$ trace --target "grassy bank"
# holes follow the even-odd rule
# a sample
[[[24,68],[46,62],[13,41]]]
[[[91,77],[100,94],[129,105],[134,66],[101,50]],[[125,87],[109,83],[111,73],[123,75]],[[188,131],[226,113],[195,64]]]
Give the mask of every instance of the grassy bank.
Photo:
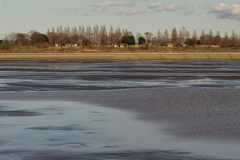
[[[99,60],[170,60],[175,59],[173,60],[192,59],[224,59],[240,59],[240,52],[238,53],[150,53],[144,52],[146,53],[0,53],[0,60],[94,60],[92,59]]]
[[[182,47],[170,48],[158,46],[156,47],[127,47],[123,48],[105,47],[92,47],[88,48],[80,47],[51,47],[42,45],[42,46],[36,45],[38,46],[15,46],[15,47],[8,50],[0,50],[0,53],[240,53],[240,47],[231,47],[233,48],[227,47],[217,47],[219,48],[211,47]]]

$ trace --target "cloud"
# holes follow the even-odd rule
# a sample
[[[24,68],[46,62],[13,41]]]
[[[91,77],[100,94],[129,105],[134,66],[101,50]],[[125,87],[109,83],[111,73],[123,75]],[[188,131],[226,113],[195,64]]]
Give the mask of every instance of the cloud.
[[[102,7],[117,6],[127,6],[127,3],[123,1],[117,2],[107,1],[105,2],[99,2],[94,4],[93,6],[96,7]]]
[[[154,12],[152,13],[159,13],[163,11],[163,9],[156,9],[152,11]]]
[[[87,13],[81,15],[85,16],[89,16],[89,14]]]
[[[105,13],[106,12],[106,8],[102,8],[100,12],[98,13]]]
[[[75,12],[83,10],[80,8],[75,8],[74,10]]]
[[[184,6],[183,5],[173,4],[169,6],[164,10],[170,11],[174,11],[184,9]]]
[[[139,15],[145,15],[143,14],[147,13],[147,11],[142,9],[143,10],[139,10],[125,11],[121,11],[117,13],[117,15],[121,15],[125,14],[126,16]]]
[[[160,7],[164,7],[165,5],[166,4],[158,3],[152,3],[147,6],[149,9],[155,9]]]
[[[210,12],[208,13],[213,13],[217,14],[217,17],[223,19],[235,19],[239,21],[240,21],[240,5],[236,4],[231,5],[227,5],[223,3],[219,3],[218,5],[213,5]]]
[[[190,10],[185,10],[183,14],[186,15],[192,14],[195,13],[194,11]]]

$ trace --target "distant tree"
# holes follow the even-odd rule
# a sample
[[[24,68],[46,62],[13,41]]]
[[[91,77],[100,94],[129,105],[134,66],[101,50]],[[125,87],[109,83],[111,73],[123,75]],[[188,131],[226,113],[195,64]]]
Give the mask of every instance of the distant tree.
[[[193,31],[192,39],[194,39],[198,40],[198,36],[196,30]]]
[[[178,36],[176,28],[175,27],[172,31],[171,38],[171,42],[175,44],[176,43],[178,42]]]
[[[184,35],[182,29],[180,29],[179,32],[179,42],[182,43],[184,42]]]
[[[215,45],[221,45],[222,41],[222,37],[221,36],[220,31],[217,31],[215,38]]]
[[[141,37],[138,38],[138,43],[139,45],[144,44],[146,43],[146,39],[145,38],[141,36]]]
[[[200,40],[198,40],[191,38],[193,39],[189,38],[187,40],[186,38],[185,44],[189,46],[201,45],[199,44],[201,44]]]
[[[161,34],[160,30],[158,30],[158,34],[157,38],[158,40],[158,44],[162,43],[161,42]]]
[[[190,38],[190,34],[188,30],[186,30],[185,33],[185,39],[189,39]]]
[[[203,28],[200,38],[200,42],[202,45],[206,45],[206,35],[204,30]]]
[[[148,43],[150,43],[153,36],[153,34],[149,32],[145,32],[144,34]]]
[[[182,28],[183,40],[184,43],[187,36],[186,35],[186,30],[184,26]]]
[[[101,45],[105,46],[106,44],[107,46],[107,31],[105,26],[101,26],[100,31],[100,39]]]
[[[143,36],[142,34],[138,32],[135,37],[136,41],[138,41],[140,37],[144,37]]]
[[[83,47],[85,44],[85,46],[89,46],[91,44],[90,40],[86,39],[85,38],[82,42]]]
[[[91,28],[92,27],[88,26],[86,28],[86,37],[85,38],[90,41],[91,37]]]
[[[98,25],[96,26],[95,27],[94,31],[95,43],[97,43],[98,45],[99,41],[99,29]]]
[[[167,29],[165,29],[164,36],[164,40],[166,43],[169,42],[169,34]]]
[[[9,34],[5,36],[4,43],[5,48],[4,46],[3,49],[4,47],[7,51],[8,50],[12,47],[14,46],[16,39],[16,33],[14,32],[13,32],[9,33]]]
[[[214,38],[213,34],[212,29],[210,29],[208,37],[208,41],[210,45],[214,45]]]
[[[73,27],[75,28],[72,28],[71,35],[71,39],[72,43],[76,44],[77,43],[79,38],[78,34],[78,30],[77,27]],[[91,32],[91,27],[90,30]]]
[[[123,36],[122,39],[121,43],[122,43],[126,45],[135,45],[135,41],[134,36]]]
[[[228,47],[229,45],[229,37],[227,32],[226,30],[223,41],[223,45],[224,47]]]
[[[86,34],[84,26],[82,26],[81,31],[81,36],[80,34],[81,40],[82,41],[86,39]]]
[[[32,33],[30,39],[32,43],[36,45],[38,43],[44,43],[44,42],[48,43],[49,41],[48,37],[46,36],[48,35],[45,35],[36,31]]]
[[[113,45],[114,41],[114,30],[112,26],[110,28],[109,35],[109,39],[111,46]]]
[[[16,42],[20,47],[22,44],[26,44],[29,43],[28,38],[27,40],[27,35],[23,33],[16,33]]]
[[[158,37],[156,36],[154,36],[151,41],[153,43],[158,43]]]
[[[195,29],[193,32],[192,39],[192,45],[197,45],[198,39],[197,33]]]
[[[234,30],[232,30],[231,39],[231,45],[232,47],[236,47],[237,45],[237,35]]]
[[[192,46],[193,45],[192,40],[193,39],[188,38],[187,40],[186,38],[185,44],[189,46]]]

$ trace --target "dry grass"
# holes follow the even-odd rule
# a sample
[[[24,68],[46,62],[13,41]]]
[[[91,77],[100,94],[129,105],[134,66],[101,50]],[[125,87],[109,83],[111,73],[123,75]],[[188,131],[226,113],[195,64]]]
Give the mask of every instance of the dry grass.
[[[92,50],[93,53],[99,52],[97,53],[229,53],[227,52],[234,53],[240,53],[240,47],[238,48],[226,48],[222,47],[218,48],[208,47],[178,47],[174,48],[160,47],[161,46],[155,47],[148,47],[144,46],[140,47],[131,47],[131,46],[124,48],[104,47],[98,47],[94,46],[86,47],[52,47],[47,45],[49,44],[38,44],[35,46],[15,46],[15,47],[8,50],[1,50],[0,48],[0,53],[86,53],[85,51],[90,54]]]

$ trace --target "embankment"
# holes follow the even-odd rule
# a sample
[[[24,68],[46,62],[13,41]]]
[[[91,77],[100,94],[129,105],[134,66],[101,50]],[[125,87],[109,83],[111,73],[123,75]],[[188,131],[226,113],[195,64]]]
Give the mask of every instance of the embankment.
[[[181,60],[188,59],[192,60],[197,59],[205,60],[203,59],[209,60],[207,59],[217,60],[226,59],[224,60],[231,59],[240,59],[240,53],[0,53],[0,60],[102,60],[100,59],[109,60]]]

